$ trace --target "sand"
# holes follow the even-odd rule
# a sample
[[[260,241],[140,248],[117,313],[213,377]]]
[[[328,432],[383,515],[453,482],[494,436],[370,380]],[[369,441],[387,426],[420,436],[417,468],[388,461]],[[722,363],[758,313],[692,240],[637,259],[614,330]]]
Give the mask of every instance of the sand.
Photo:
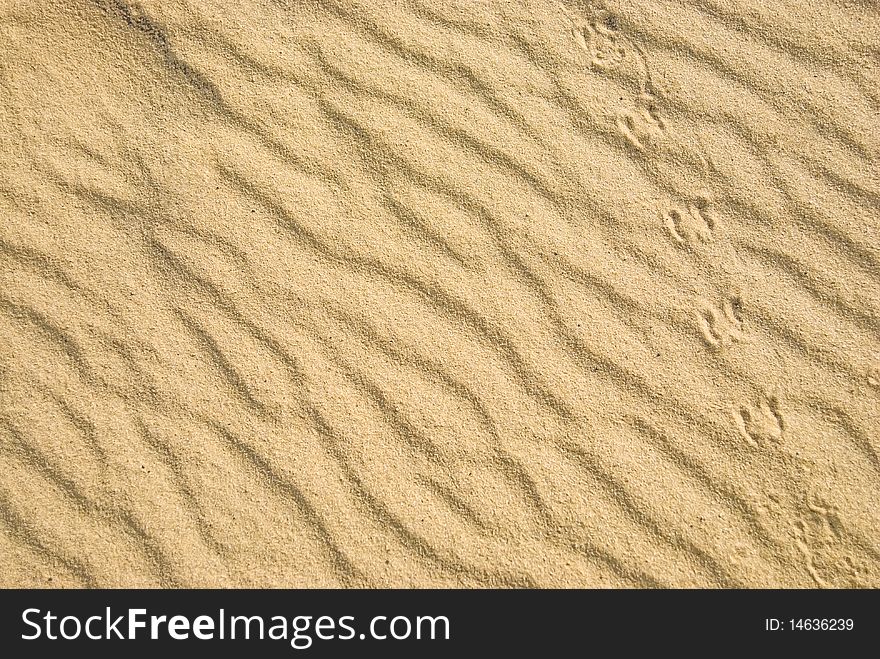
[[[880,6],[867,0],[610,0],[605,4],[543,0],[265,0],[0,1],[0,587],[879,587],[880,564]]]

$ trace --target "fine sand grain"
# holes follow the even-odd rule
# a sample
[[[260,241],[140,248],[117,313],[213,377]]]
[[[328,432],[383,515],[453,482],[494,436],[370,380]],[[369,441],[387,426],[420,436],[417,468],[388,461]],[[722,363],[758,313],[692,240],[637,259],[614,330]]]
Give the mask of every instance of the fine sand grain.
[[[603,5],[575,0],[143,0],[0,1],[0,586],[200,586],[879,587],[880,568],[880,6],[869,0],[610,0]]]

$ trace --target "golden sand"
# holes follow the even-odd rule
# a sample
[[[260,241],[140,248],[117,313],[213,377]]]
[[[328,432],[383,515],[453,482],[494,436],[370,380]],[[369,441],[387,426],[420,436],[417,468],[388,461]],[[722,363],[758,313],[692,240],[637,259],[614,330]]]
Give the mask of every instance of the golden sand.
[[[880,570],[880,6],[867,0],[609,0],[605,5],[545,0],[144,0],[0,1],[0,586],[201,586],[878,587]]]

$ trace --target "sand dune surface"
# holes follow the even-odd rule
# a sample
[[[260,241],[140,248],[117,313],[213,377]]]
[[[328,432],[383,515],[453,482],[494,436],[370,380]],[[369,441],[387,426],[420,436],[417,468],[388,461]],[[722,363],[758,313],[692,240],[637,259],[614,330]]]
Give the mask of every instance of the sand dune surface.
[[[0,25],[0,586],[12,587],[879,587],[880,566],[880,7],[871,1],[755,0],[437,0],[65,0],[49,3],[1,0]]]

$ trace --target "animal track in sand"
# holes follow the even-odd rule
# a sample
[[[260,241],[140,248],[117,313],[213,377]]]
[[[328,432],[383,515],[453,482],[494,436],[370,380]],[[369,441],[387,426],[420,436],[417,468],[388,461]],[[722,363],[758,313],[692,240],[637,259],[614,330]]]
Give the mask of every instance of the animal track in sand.
[[[617,68],[622,64],[627,55],[628,49],[624,46],[625,38],[619,33],[616,17],[604,10],[594,11],[594,16],[590,18],[581,17],[562,7],[571,22],[571,33],[576,43],[583,51],[589,55],[591,66],[605,71]]]
[[[710,201],[704,197],[699,197],[694,201],[687,204],[684,211],[677,208],[672,208],[664,214],[664,219],[668,232],[677,243],[683,246],[692,246],[699,242],[708,242],[712,240],[716,222],[712,213],[709,209]]]
[[[807,501],[806,506],[795,523],[795,539],[798,547],[804,557],[806,569],[819,587],[863,587],[870,584],[870,580],[864,562],[859,558],[856,550],[848,540],[838,508],[816,497],[810,497]]]
[[[596,23],[588,24],[586,28],[590,44],[584,44],[591,57],[591,65],[601,70],[609,70],[620,66],[626,56],[626,49],[622,46],[618,37],[615,32],[600,24]],[[575,29],[575,36],[579,44],[583,44],[585,40],[584,31]]]
[[[667,125],[660,112],[658,90],[652,81],[648,63],[641,48],[621,32],[617,18],[605,9],[589,6],[584,10],[570,10],[563,3],[562,10],[570,22],[572,38],[580,49],[588,55],[591,67],[607,73],[615,72],[622,73],[625,67],[636,67],[631,73],[636,77],[640,90],[633,105],[618,111],[615,120],[618,129],[629,144],[639,151],[643,151],[664,136]]]
[[[743,326],[741,299],[736,295],[723,300],[720,305],[703,303],[697,314],[697,321],[704,339],[710,347],[719,349],[736,342],[742,341],[745,337]]]
[[[754,406],[741,406],[737,413],[737,424],[742,434],[748,443],[755,447],[770,443],[778,444],[782,437],[785,425],[778,400],[775,396],[764,397]]]
[[[660,113],[660,109],[655,98],[650,94],[640,94],[636,102],[635,110],[622,110],[618,112],[616,121],[617,127],[624,139],[638,151],[646,151],[648,147],[664,138],[666,134],[666,123]]]

